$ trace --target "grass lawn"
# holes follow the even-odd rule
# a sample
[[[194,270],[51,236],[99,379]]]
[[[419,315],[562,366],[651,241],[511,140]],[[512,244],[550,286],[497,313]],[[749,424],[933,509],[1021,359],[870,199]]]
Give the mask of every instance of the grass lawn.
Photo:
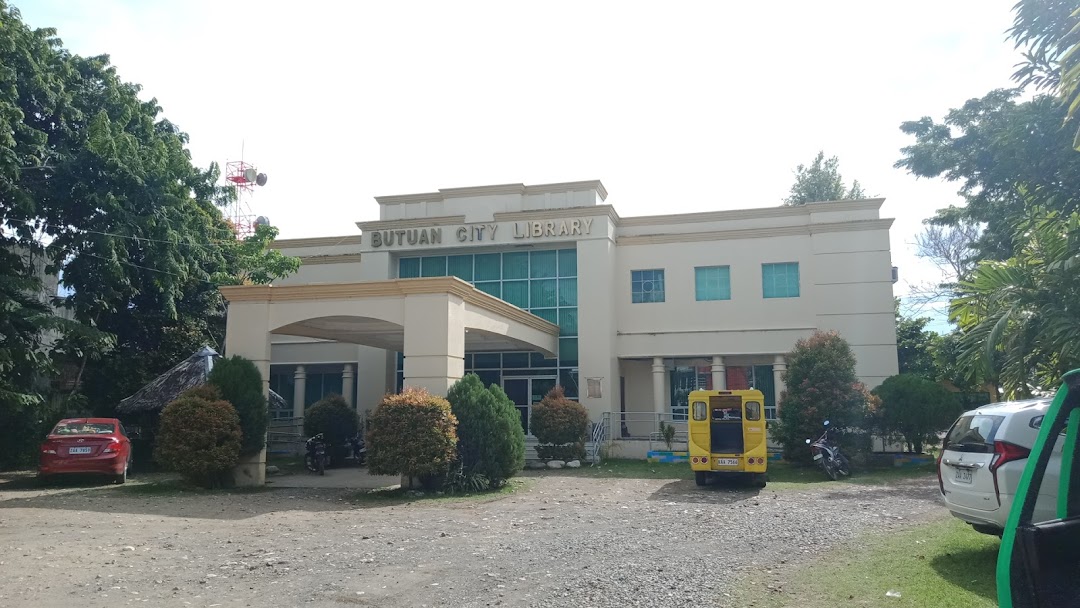
[[[899,608],[912,607],[947,606],[951,608],[996,608],[995,564],[1000,541],[995,537],[979,534],[959,520],[947,519],[885,536],[868,536],[855,545],[831,551],[780,575],[783,582],[780,593],[765,588],[772,581],[746,579],[736,596],[740,605],[752,605],[767,608],[832,608],[836,606],[863,607],[894,606]],[[888,591],[900,592],[900,598],[886,597]]]
[[[777,489],[805,487],[809,485],[850,483],[855,484],[880,485],[902,480],[929,476],[934,474],[934,465],[864,469],[855,469],[849,479],[832,482],[819,467],[804,467],[783,463],[768,463],[769,487]],[[601,478],[622,478],[692,480],[694,476],[689,463],[651,463],[646,461],[622,459],[608,459],[595,466],[585,465],[578,469],[561,469],[557,471],[542,471],[535,473],[541,475],[566,475]]]

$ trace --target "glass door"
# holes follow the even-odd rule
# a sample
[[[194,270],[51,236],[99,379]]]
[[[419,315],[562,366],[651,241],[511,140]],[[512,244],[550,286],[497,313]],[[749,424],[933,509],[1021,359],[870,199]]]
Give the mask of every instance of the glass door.
[[[503,377],[503,389],[520,413],[522,426],[526,434],[529,435],[529,418],[532,406],[542,400],[552,388],[556,386],[558,380],[554,377]]]

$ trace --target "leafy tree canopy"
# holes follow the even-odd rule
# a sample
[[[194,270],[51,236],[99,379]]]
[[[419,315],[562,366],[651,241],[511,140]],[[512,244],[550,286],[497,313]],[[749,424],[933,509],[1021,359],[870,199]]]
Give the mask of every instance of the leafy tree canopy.
[[[930,318],[912,318],[904,317],[900,312],[900,302],[897,298],[895,302],[896,314],[896,329],[899,370],[901,374],[911,374],[932,380],[937,379],[939,373],[934,356],[935,347],[940,339],[936,333],[925,329],[926,325],[930,322]]]
[[[823,150],[819,152],[810,166],[798,165],[795,172],[795,182],[792,186],[789,195],[785,200],[785,205],[791,206],[815,202],[846,200],[854,200],[866,198],[866,194],[857,180],[853,181],[850,189],[845,187],[839,171],[839,161],[837,157],[825,158]]]

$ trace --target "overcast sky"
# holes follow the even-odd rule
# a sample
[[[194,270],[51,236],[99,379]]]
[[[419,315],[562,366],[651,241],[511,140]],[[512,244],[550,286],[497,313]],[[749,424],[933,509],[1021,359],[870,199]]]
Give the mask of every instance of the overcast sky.
[[[191,138],[190,149],[198,165],[238,159],[242,150],[270,179],[251,199],[254,212],[270,217],[285,238],[357,233],[353,222],[378,218],[374,196],[488,184],[602,180],[622,216],[776,206],[790,189],[795,165],[810,162],[819,149],[839,157],[846,182],[856,177],[871,194],[887,198],[882,215],[897,218],[891,233],[894,264],[901,268],[896,295],[907,295],[910,284],[938,278],[934,269],[916,258],[911,244],[924,219],[940,207],[959,202],[956,184],[917,179],[892,166],[910,139],[898,131],[899,123],[929,115],[939,120],[947,110],[998,87],[1006,87],[1019,55],[1005,38],[1015,0],[750,2],[464,2],[294,2],[181,0],[13,0],[31,27],[56,27],[69,50],[85,55],[108,53],[124,79],[138,83]]]

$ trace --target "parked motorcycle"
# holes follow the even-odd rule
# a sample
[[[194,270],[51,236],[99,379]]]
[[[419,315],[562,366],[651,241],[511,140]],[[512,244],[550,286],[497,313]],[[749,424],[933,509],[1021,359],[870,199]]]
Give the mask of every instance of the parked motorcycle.
[[[305,467],[312,472],[317,472],[321,475],[325,475],[325,470],[328,464],[328,445],[325,441],[322,432],[310,438],[306,441]]]
[[[358,466],[364,466],[366,462],[366,445],[362,433],[358,431],[354,436],[349,438],[347,441],[349,445],[354,459]]]
[[[815,441],[806,438],[806,443],[811,445],[814,461],[820,464],[827,475],[834,481],[841,477],[850,475],[850,465],[848,459],[841,451],[839,444],[831,439],[830,434],[836,427],[829,427],[830,423],[827,419],[824,423],[826,429],[822,436]]]

